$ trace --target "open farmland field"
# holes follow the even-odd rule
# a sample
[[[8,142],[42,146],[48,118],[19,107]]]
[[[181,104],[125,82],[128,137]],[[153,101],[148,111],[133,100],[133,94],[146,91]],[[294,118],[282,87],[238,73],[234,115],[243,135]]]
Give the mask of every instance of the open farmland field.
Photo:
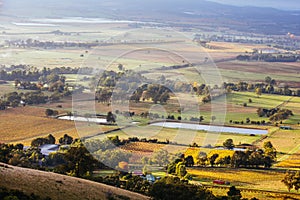
[[[229,81],[248,80],[252,81],[263,80],[265,76],[269,75],[282,82],[288,80],[293,86],[299,80],[298,74],[293,72],[299,70],[299,63],[271,63],[228,61],[220,61],[223,59],[234,59],[237,55],[242,54],[246,51],[250,52],[253,48],[264,48],[264,45],[258,45],[218,42],[210,42],[211,49],[204,48],[190,41],[191,33],[187,32],[188,38],[174,31],[149,29],[146,33],[141,29],[132,30],[124,34],[124,30],[126,30],[126,25],[117,24],[105,25],[100,29],[89,24],[81,24],[86,28],[84,32],[80,32],[74,24],[70,24],[61,27],[60,30],[72,33],[71,35],[56,35],[50,32],[57,30],[57,27],[44,27],[40,28],[34,27],[10,26],[6,36],[4,33],[0,34],[9,39],[21,38],[25,40],[32,37],[34,35],[38,35],[38,39],[42,41],[72,41],[93,42],[97,40],[102,41],[116,41],[114,45],[95,47],[91,49],[78,48],[50,49],[26,48],[3,48],[0,52],[1,55],[0,60],[2,64],[17,64],[24,63],[38,67],[47,67],[68,66],[75,67],[86,66],[100,68],[116,69],[118,64],[122,63],[126,69],[133,69],[137,71],[142,71],[160,68],[162,66],[166,66],[183,63],[181,56],[185,57],[192,62],[202,62],[204,57],[211,57],[220,71],[224,80]],[[191,81],[195,81],[204,82],[201,76],[193,68],[180,69],[175,73],[171,71],[160,71],[157,73],[163,73],[172,78],[176,78],[180,74],[185,76]],[[136,41],[136,38],[145,38],[160,41],[169,42],[157,45],[154,41],[150,44],[130,44],[126,45],[116,42],[121,40]],[[150,77],[154,77],[158,70],[154,70],[146,75]],[[201,56],[197,60],[189,59],[189,57],[194,58],[199,52]],[[162,53],[162,49],[166,49],[166,51]],[[178,56],[173,55],[175,51]],[[79,56],[83,53],[83,57]],[[151,51],[147,50],[149,47]]]
[[[81,54],[85,54],[84,50],[58,50],[32,49],[1,49],[0,54],[5,55],[5,56],[0,57],[0,62],[7,65],[26,64],[40,68],[44,67],[44,66],[52,68],[62,66],[79,67],[85,59],[84,57],[80,57]],[[47,60],[47,62],[44,61]]]
[[[0,96],[2,96],[8,93],[17,91],[18,90],[14,88],[14,84],[13,82],[9,82],[5,84],[1,84],[0,87],[1,88],[0,92]]]
[[[249,107],[260,108],[274,108],[287,101],[292,98],[289,96],[276,95],[268,94],[262,94],[261,96],[257,97],[257,95],[253,92],[234,92],[232,93],[227,95],[228,99],[228,101],[236,105],[238,105],[242,106],[244,102],[245,104],[246,102]],[[249,98],[250,99],[252,99],[252,103],[248,103]]]
[[[298,200],[299,198],[299,194],[295,193],[281,192],[264,191],[252,189],[245,189],[237,188],[241,190],[241,194],[243,198],[247,198],[250,199],[254,197],[258,198],[256,199],[271,200],[278,200],[289,199],[293,200],[296,199]],[[226,195],[229,190],[229,187],[221,187],[215,186],[217,187],[210,187],[209,185],[208,190],[211,190],[214,195],[218,195],[221,196]]]
[[[213,180],[221,180],[230,182],[230,184],[235,186],[242,191],[240,192],[244,198],[250,198],[255,197],[259,199],[281,200],[282,199],[299,199],[300,197],[298,193],[294,189],[289,194],[285,185],[281,181],[284,176],[284,171],[268,170],[242,169],[214,168],[191,168],[187,170],[189,174],[193,175],[193,180],[197,182],[201,182],[203,184],[216,195],[226,195],[228,190],[229,190],[229,186],[220,186],[212,184]]]
[[[175,144],[180,144],[189,145],[195,142],[199,145],[204,145],[205,141],[210,139],[217,141],[216,144],[221,146],[225,140],[229,138],[233,139],[235,144],[244,143],[248,143],[250,144],[256,140],[260,139],[260,136],[253,136],[238,134],[222,133],[218,134],[212,133],[207,134],[206,132],[200,131],[196,131],[185,129],[176,129],[164,128],[152,126],[143,126],[137,127],[126,128],[122,130],[113,132],[105,135],[96,136],[95,138],[103,138],[117,135],[123,139],[127,139],[128,137],[132,137],[157,139],[160,141],[165,141],[168,139],[171,143],[171,141]]]
[[[141,142],[133,142],[135,143],[131,143],[121,146],[121,149],[123,149],[127,151],[134,152],[153,152],[162,148],[164,148],[162,147],[166,145],[161,144],[157,144]]]
[[[181,115],[177,112],[179,108],[184,109],[181,113],[182,120],[188,120],[192,117],[199,117],[201,114],[204,118],[204,123],[211,123],[211,115],[216,117],[215,123],[230,125],[229,120],[244,122],[244,124],[234,125],[237,126],[260,128],[271,128],[268,126],[261,126],[246,124],[246,119],[248,118],[252,121],[260,121],[264,120],[267,122],[270,120],[266,117],[259,117],[257,114],[257,108],[273,108],[282,105],[282,108],[287,108],[293,111],[294,115],[282,122],[296,124],[300,121],[300,113],[298,108],[300,104],[299,101],[300,97],[294,97],[277,95],[267,94],[263,94],[259,97],[253,92],[233,92],[225,96],[219,97],[213,101],[205,104],[201,103],[201,96],[197,97],[196,95],[179,93],[177,94],[169,100],[168,104],[162,105],[156,105],[151,102],[143,102],[135,103],[131,102],[129,105],[129,110],[138,114],[149,112],[158,114],[165,117],[170,113],[176,118]],[[95,106],[96,111],[100,113],[107,113],[110,109],[122,111],[128,109],[127,105],[118,104],[118,103],[112,105],[112,108],[106,104],[96,103]],[[145,120],[136,116],[132,119],[139,122]],[[86,104],[88,109],[93,102],[90,104]],[[251,99],[253,103],[248,103],[249,99]],[[247,102],[247,107],[242,105]],[[177,99],[181,100],[180,105]]]
[[[300,147],[298,144],[293,150],[291,155],[287,155],[287,156],[281,158],[282,161],[281,161],[275,166],[278,167],[293,169],[299,170],[300,168],[300,150],[299,152]]]
[[[299,83],[300,79],[299,76],[300,64],[299,62],[293,63],[285,63],[279,62],[281,63],[265,62],[251,62],[231,61],[225,62],[217,63],[218,68],[220,69],[222,74],[224,78],[233,81],[263,81],[266,76],[270,76],[275,79],[279,83],[286,83],[290,85],[290,86],[299,87]]]
[[[212,184],[212,180],[222,180],[230,182],[233,185],[243,188],[261,189],[265,190],[278,191],[287,192],[287,188],[281,181],[284,176],[284,172],[282,172],[271,170],[265,170],[243,169],[239,169],[217,168],[192,168],[188,170],[188,174],[189,173],[195,177],[194,179],[204,184]]]
[[[299,166],[296,165],[298,159],[300,159],[299,154],[300,148],[299,144],[300,142],[299,133],[300,135],[300,130],[299,129],[295,130],[279,130],[275,132],[265,140],[271,141],[273,145],[277,150],[278,154],[277,155],[278,159],[278,163],[277,166],[280,167],[294,167],[298,168]]]
[[[43,109],[26,106],[27,107],[22,107],[9,109],[1,112],[0,116],[1,132],[0,130],[1,138],[1,142],[19,142],[23,140],[34,139],[32,138],[46,136],[49,134],[59,133],[63,134],[65,130],[66,131],[74,137],[76,134],[74,127],[74,122],[57,120],[45,117],[44,114],[45,110]],[[69,131],[73,129],[74,131]]]
[[[285,120],[285,123],[296,124],[300,122],[300,97],[294,97],[290,99],[289,102],[288,102],[281,108],[284,108],[289,109],[293,111],[294,116],[292,116],[287,120]]]
[[[74,138],[84,137],[97,134],[111,130],[116,129],[116,126],[108,126],[76,122],[76,126],[73,121],[53,119],[54,118],[47,118],[45,115],[45,111],[46,107],[41,107],[25,106],[27,107],[11,108],[1,112],[0,117],[0,124],[1,128],[0,135],[0,142],[13,143],[22,143],[25,145],[30,145],[31,141],[35,138],[40,137],[45,137],[49,134],[51,134],[55,137],[57,141],[66,133]]]

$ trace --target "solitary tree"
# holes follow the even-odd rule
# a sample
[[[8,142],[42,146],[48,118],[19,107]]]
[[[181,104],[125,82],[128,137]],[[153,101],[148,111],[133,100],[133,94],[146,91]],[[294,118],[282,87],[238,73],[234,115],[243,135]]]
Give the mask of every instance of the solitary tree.
[[[123,66],[124,65],[120,64],[119,63],[118,68],[121,72],[123,70]]]
[[[194,160],[192,156],[189,156],[185,158],[185,165],[188,167],[190,167],[194,165]]]
[[[55,112],[51,109],[46,109],[45,111],[45,115],[48,116],[52,116],[54,113]]]
[[[265,155],[270,157],[270,158],[274,160],[275,158],[276,160],[276,153],[277,153],[275,148],[273,146],[271,142],[270,141],[266,141],[268,142],[265,142],[263,146],[264,148]]]
[[[176,174],[177,176],[182,178],[183,177],[187,174],[186,168],[183,162],[179,162],[178,164],[177,162],[176,169]]]
[[[272,80],[272,78],[270,76],[266,76],[268,77],[265,77],[265,82],[268,84],[270,84]]]
[[[204,152],[199,152],[197,159],[198,160],[198,164],[199,164],[203,166],[205,165],[207,160],[208,160],[207,154]]]
[[[231,186],[229,189],[229,191],[227,193],[228,196],[232,198],[229,199],[235,200],[239,200],[243,197],[242,196],[240,192],[240,190],[236,189],[236,188],[235,186]]]
[[[162,149],[158,149],[160,150],[155,151],[151,159],[153,163],[158,164],[160,166],[167,165],[169,160],[169,155],[168,151]]]
[[[223,146],[228,149],[233,149],[234,147],[233,140],[231,139],[227,139],[225,140],[227,141],[223,142]]]
[[[216,116],[212,116],[211,119],[213,123],[216,119]]]
[[[47,137],[49,145],[50,144],[55,144],[56,139],[55,138],[52,134],[49,134]]]
[[[285,184],[289,192],[290,192],[290,191],[293,187],[293,182],[294,174],[288,171],[287,171],[284,177],[281,181],[282,182]]]
[[[111,111],[107,113],[107,115],[106,119],[108,123],[115,123],[116,121],[116,117]]]
[[[64,145],[71,144],[73,142],[73,138],[70,136],[66,134],[64,136],[59,139],[59,143],[63,145],[64,143]]]
[[[84,175],[88,172],[91,173],[94,169],[97,162],[87,149],[84,147],[81,141],[77,141],[71,145],[71,147],[65,155],[65,159],[67,162],[67,167],[70,175],[78,177],[82,177]]]
[[[213,167],[215,163],[216,159],[220,156],[217,154],[213,154],[209,159],[209,160],[211,167]]]
[[[255,89],[255,93],[257,96],[257,97],[261,96],[262,92],[262,89],[258,87],[258,88]]]

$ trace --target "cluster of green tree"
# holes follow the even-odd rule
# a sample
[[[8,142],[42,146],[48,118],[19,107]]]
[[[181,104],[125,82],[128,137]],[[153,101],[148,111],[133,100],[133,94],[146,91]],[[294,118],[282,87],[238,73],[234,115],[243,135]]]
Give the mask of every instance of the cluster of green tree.
[[[113,82],[106,83],[105,87],[99,88],[96,92],[96,97],[95,97],[98,102],[106,103],[110,101],[112,97],[114,101],[130,100],[135,102],[139,102],[141,100],[145,101],[146,100],[150,100],[155,103],[166,103],[168,99],[169,101],[170,95],[170,90],[166,87],[161,85],[155,84],[147,84],[140,87],[137,87],[131,96],[128,96],[128,92],[133,88],[133,85],[127,87],[125,84],[131,84],[126,82],[124,83],[121,82],[123,81],[118,82],[118,86],[122,83],[122,88],[117,88],[113,90],[113,89],[109,87],[114,87],[116,83],[113,81],[117,81],[115,80],[111,81]],[[134,84],[135,86],[135,83],[131,83]]]
[[[166,67],[167,66],[163,66],[159,69],[163,70],[176,69],[180,69],[184,68],[191,67],[191,64],[185,64],[185,62],[183,59],[182,63],[184,64],[179,65],[181,64],[177,65],[174,65]]]
[[[32,193],[33,194],[28,195],[21,191],[17,190],[10,190],[6,188],[2,187],[0,187],[0,199],[5,200],[51,200],[51,198],[49,197],[45,198],[41,198],[41,197],[36,195]]]
[[[16,107],[22,104],[23,105],[28,104],[30,105],[35,104],[39,104],[46,103],[49,97],[42,92],[40,91],[33,91],[35,92],[30,92],[22,93],[12,92],[4,95],[3,99],[1,100],[0,101],[1,110],[7,109],[5,108],[9,106],[12,107]]]
[[[154,151],[152,156],[150,157],[143,157],[141,160],[143,165],[146,166],[144,170],[147,171],[147,165],[154,165],[165,166],[173,160],[174,160],[174,157],[168,153],[168,151],[161,149]],[[175,156],[177,156],[176,154]]]
[[[119,140],[118,136],[113,136],[115,137],[108,137],[109,141],[110,139],[114,145],[118,146],[127,144],[133,142],[140,142],[151,143],[164,144],[168,144],[170,143],[169,140],[163,141],[159,141],[159,140],[154,138],[152,139],[142,138],[134,137],[130,137],[127,139],[125,139]]]
[[[299,55],[291,54],[281,54],[263,53],[254,53],[256,54],[248,55],[239,55],[235,58],[240,61],[257,61],[274,62],[295,62],[299,60],[300,58],[300,56]]]
[[[23,145],[21,144],[14,145],[8,144],[0,144],[0,162],[2,162],[10,164],[16,166],[31,168],[39,169],[40,167],[41,162],[43,162],[43,156],[38,148],[34,147],[32,147],[26,150],[23,150]]]
[[[50,133],[47,137],[43,138],[38,138],[34,139],[31,143],[32,146],[29,148],[24,150],[23,148],[23,144],[18,144],[14,145],[10,144],[0,144],[0,162],[2,162],[17,166],[32,168],[45,169],[46,166],[54,160],[55,160],[55,162],[61,163],[61,156],[57,155],[52,155],[53,157],[46,158],[42,155],[41,150],[39,147],[44,144],[54,144],[56,139]],[[59,139],[60,144],[64,145],[65,144],[70,144],[73,142],[73,138],[65,134],[64,136]]]
[[[236,124],[243,124],[241,125],[245,124],[260,125],[264,125],[269,123],[271,122],[267,122],[264,120],[257,121],[251,120],[249,119],[251,118],[246,118],[245,122],[244,120],[238,121],[229,120],[229,123]]]
[[[167,102],[168,99],[169,101],[171,91],[170,90],[170,89],[164,86],[157,84],[151,84],[149,85],[144,85],[146,86],[144,89],[142,88],[139,90],[140,89],[136,90],[140,92],[134,93],[133,98],[134,96],[134,101],[137,102],[142,98],[143,101],[147,100],[151,100],[155,103],[159,102],[162,104]]]
[[[204,84],[202,84],[198,86],[193,86],[193,90],[195,93],[196,94],[199,96],[202,95],[206,95],[210,94],[210,87]]]
[[[146,82],[146,78],[142,76],[142,75],[131,70],[126,70],[122,67],[120,67],[121,71],[117,72],[113,71],[104,71],[100,76],[96,76],[92,78],[91,86],[96,88],[95,98],[98,102],[105,103],[110,102],[113,95],[113,100],[116,101],[120,101],[133,99],[137,95],[139,91],[136,91],[136,87],[137,89],[141,83]],[[135,94],[131,94],[134,92],[135,90]]]
[[[287,109],[281,109],[277,108],[269,109],[259,108],[257,111],[258,116],[261,117],[265,117],[263,116],[269,117],[270,121],[274,121],[272,122],[284,120],[289,118],[289,116],[293,116],[293,112],[291,110]]]
[[[94,159],[94,158],[86,148],[85,148],[80,140],[76,140],[67,148],[62,148],[57,152],[49,154],[49,156],[42,159],[40,165],[40,169],[68,175],[72,176],[81,177],[88,176],[92,175],[93,170],[98,166],[102,166],[98,161]]]
[[[283,95],[290,96],[300,96],[300,89],[296,90],[291,90],[287,84],[283,88],[275,86],[277,85],[276,80],[272,79],[271,77],[267,76],[264,83],[255,83],[255,84],[239,81],[241,82],[235,83],[228,83],[224,82],[223,84],[223,88],[228,92],[235,91],[246,91],[255,92],[259,97],[262,93],[273,94]],[[250,100],[249,103],[251,103]]]
[[[126,111],[122,112],[118,110],[116,110],[116,114],[121,114],[125,117],[127,118],[135,116],[139,116],[143,118],[147,118],[152,120],[159,119],[176,120],[182,120],[182,117],[180,115],[176,117],[175,115],[170,113],[166,116],[162,115],[160,115],[157,113],[146,112],[142,112],[139,114],[134,112],[130,112]],[[189,121],[198,122],[202,122],[204,119],[203,115],[198,118],[196,117],[190,117]],[[188,121],[188,119],[186,118],[183,119],[186,121]],[[178,110],[178,114],[179,113],[182,111]]]
[[[156,200],[164,200],[169,199],[184,200],[188,199],[195,200],[213,200],[217,198],[209,191],[200,186],[192,185],[180,180],[179,178],[168,176],[170,177],[165,177],[160,180],[155,182],[152,187],[151,187],[149,192],[151,197]]]
[[[242,38],[238,35],[226,34],[221,33],[217,34],[213,33],[214,34],[209,34],[205,33],[201,34],[196,34],[194,40],[200,43],[201,42],[205,44],[211,42],[209,41],[228,42],[238,43],[251,44],[264,44],[270,47],[274,46],[273,47],[278,49],[293,50],[298,50],[299,48],[299,43],[289,37],[280,37],[282,38],[274,37],[263,37],[265,38],[258,37],[254,37],[251,35],[245,35],[246,31],[248,30],[244,30],[244,36],[246,36]],[[271,35],[275,32],[274,31],[273,27],[271,28],[265,32],[267,35]]]
[[[49,68],[44,67],[43,69],[39,69],[35,67],[24,65],[13,65],[9,67],[4,67],[0,70],[0,74],[1,80],[12,81],[18,80],[23,81],[34,81],[34,82],[43,80],[48,76],[52,74],[58,75],[65,74],[76,74],[80,71],[81,75],[84,71],[85,74],[91,74],[93,70],[92,68],[82,68],[60,67],[56,67],[51,69]]]
[[[19,89],[30,90],[38,90],[40,89],[36,83],[33,83],[29,81],[22,81],[24,82],[17,80],[19,79],[15,80],[15,87]]]
[[[207,190],[201,186],[194,185],[190,184],[186,181],[174,176],[167,176],[157,181],[153,184],[151,184],[144,178],[140,176],[134,176],[130,173],[120,173],[119,176],[95,177],[89,177],[89,179],[98,182],[118,187],[124,188],[124,189],[143,194],[149,196],[155,200],[162,200],[173,199],[184,200],[188,199],[197,200],[199,199],[204,200],[247,200],[246,198],[242,198],[241,192],[233,186],[230,187],[228,193],[227,191],[227,196],[216,196],[212,194],[212,192]],[[251,200],[259,200],[256,198],[251,198]]]
[[[39,90],[28,92],[22,93],[24,92],[17,93],[19,92],[12,92],[5,94],[1,100],[0,101],[0,110],[2,110],[7,109],[5,108],[9,106],[12,107],[16,107],[20,105],[21,105],[25,106],[26,104],[30,105],[35,104],[41,104],[45,103],[49,101],[57,101],[61,98],[72,94],[73,93],[67,89],[69,88],[62,86],[65,84],[54,84],[49,88],[53,93],[49,96],[40,90]]]
[[[149,194],[154,200],[165,200],[169,199],[184,200],[188,199],[193,200],[247,200],[247,198],[242,198],[241,192],[233,186],[230,187],[228,193],[227,191],[227,196],[216,196],[212,194],[212,192],[207,190],[201,186],[193,185],[181,180],[177,177],[167,176],[157,181],[150,187]],[[258,200],[255,197],[250,200]]]
[[[38,147],[45,144],[55,144],[56,139],[55,138],[52,134],[50,134],[46,137],[42,138],[37,138],[31,141],[31,146],[34,147]]]
[[[203,116],[198,117],[200,118],[195,117],[191,117],[190,120],[190,121],[197,122],[201,122],[205,119],[204,118]]]
[[[85,146],[94,157],[108,167],[113,168],[118,168],[119,163],[122,162],[129,162],[129,158],[131,157],[131,154],[126,152],[127,151],[123,151],[116,147],[120,145],[121,143],[117,136],[113,137],[102,140],[98,139],[87,140],[83,142]]]
[[[200,152],[197,158],[198,162],[197,164],[203,166],[209,165],[212,167],[216,166],[214,165],[223,166],[237,168],[243,167],[246,168],[258,168],[262,166],[266,168],[270,168],[275,161],[276,159],[276,150],[273,146],[272,143],[268,141],[264,143],[263,149],[250,150],[242,151],[234,151],[234,153],[232,157],[228,155],[229,156],[224,156],[221,158],[219,158],[219,154],[216,153],[208,157],[208,155],[204,152]],[[233,149],[234,145],[232,139],[227,139],[223,144],[224,147],[228,149]],[[193,160],[193,157],[188,158]],[[194,163],[192,162],[190,161],[190,163]]]
[[[300,173],[298,170],[297,172],[287,171],[284,177],[281,181],[282,182],[287,186],[289,193],[293,188],[297,191],[297,193],[300,188]]]
[[[249,167],[254,167],[258,168],[259,166],[263,166],[266,168],[270,168],[275,161],[276,159],[276,153],[277,155],[276,149],[275,149],[270,141],[266,141],[263,146],[263,150],[259,149],[254,151],[244,151],[246,152],[240,151],[236,151],[233,156],[231,160],[231,166],[234,167],[242,167],[240,166]]]
[[[58,111],[56,110],[50,109],[46,109],[45,111],[45,115],[48,116],[54,116],[58,115]]]
[[[193,157],[189,156],[185,158],[183,154],[179,155],[178,156],[174,161],[169,163],[167,166],[167,172],[170,174],[176,175],[182,179],[188,179],[188,175],[186,169],[187,166],[193,166],[194,164],[194,162]]]
[[[35,67],[34,71],[26,69],[20,70],[21,69],[12,70],[14,71],[9,71],[2,69],[0,72],[0,74],[1,80],[12,81],[16,80],[17,79],[25,81],[37,81],[41,75],[41,73]]]
[[[132,173],[123,172],[119,172],[118,175],[113,175],[104,177],[98,176],[93,176],[87,177],[88,179],[93,181],[102,183],[116,187],[122,188],[127,190],[146,195],[149,195],[149,189],[151,188],[151,184],[144,178],[140,176],[136,176],[132,175]]]
[[[211,89],[209,85],[202,84],[198,86],[197,82],[193,84],[184,82],[177,80],[171,80],[167,79],[162,75],[156,80],[152,80],[148,79],[140,74],[135,72],[131,70],[125,70],[123,66],[120,63],[119,72],[111,71],[104,71],[99,78],[98,76],[93,77],[91,84],[94,88],[96,85],[96,95],[95,99],[99,102],[104,103],[108,103],[112,100],[115,101],[119,101],[130,100],[136,102],[149,100],[155,103],[166,103],[169,99],[173,90],[175,92],[194,93],[198,95],[203,95],[202,101],[205,103],[210,101],[214,98],[218,97],[220,94],[211,95],[212,89],[218,89],[218,85]],[[139,86],[143,83],[148,83],[141,86]]]

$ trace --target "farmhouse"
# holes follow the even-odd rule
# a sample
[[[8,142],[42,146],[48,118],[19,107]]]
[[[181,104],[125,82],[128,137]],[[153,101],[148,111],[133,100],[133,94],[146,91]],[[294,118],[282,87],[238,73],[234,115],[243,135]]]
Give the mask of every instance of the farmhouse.
[[[151,183],[153,183],[157,180],[156,179],[152,174],[147,174],[146,176],[146,180]]]
[[[280,126],[280,129],[285,130],[292,130],[291,126]]]

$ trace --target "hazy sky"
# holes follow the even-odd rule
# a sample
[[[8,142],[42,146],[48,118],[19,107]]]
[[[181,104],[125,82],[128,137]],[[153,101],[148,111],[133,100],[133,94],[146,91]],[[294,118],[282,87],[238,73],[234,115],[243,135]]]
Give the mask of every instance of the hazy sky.
[[[300,0],[208,0],[211,1],[217,2],[219,3],[235,5],[242,6],[250,6],[267,7],[271,7],[279,9],[294,10],[300,10]]]

